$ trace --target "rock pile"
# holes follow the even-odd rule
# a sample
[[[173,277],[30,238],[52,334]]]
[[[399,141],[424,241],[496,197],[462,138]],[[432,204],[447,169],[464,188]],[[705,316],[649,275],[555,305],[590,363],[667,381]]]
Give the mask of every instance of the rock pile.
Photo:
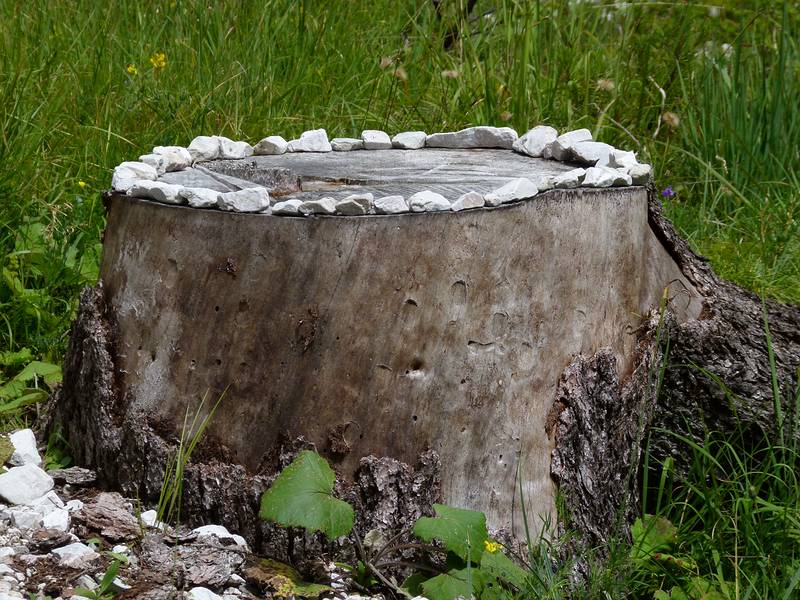
[[[529,199],[549,189],[598,188],[645,185],[653,175],[650,165],[638,163],[634,154],[594,140],[590,130],[581,129],[560,134],[550,126],[536,126],[520,136],[509,127],[476,126],[458,131],[427,134],[421,131],[401,132],[392,137],[380,130],[365,130],[359,138],[335,138],[329,141],[325,129],[306,130],[299,138],[288,141],[277,135],[266,136],[254,146],[244,141],[234,141],[222,136],[198,136],[185,148],[174,146],[158,146],[135,162],[124,162],[115,168],[112,183],[113,190],[138,198],[169,204],[185,204],[194,208],[214,208],[227,211],[269,214],[277,216],[302,216],[325,215],[356,216],[413,212],[458,211],[489,207]],[[227,192],[171,184],[158,180],[165,173],[201,167],[197,163],[215,160],[235,160],[254,155],[277,155],[294,152],[328,153],[333,152],[402,150],[424,150],[424,148],[465,149],[496,148],[505,149],[536,159],[548,159],[572,163],[579,167],[563,175],[542,177],[538,182],[523,178],[510,181],[486,195],[473,190],[457,198],[447,198],[429,190],[421,190],[408,198],[396,195],[364,201],[349,197],[342,199],[323,197],[308,201],[289,197],[271,198],[269,189],[257,185]]]
[[[76,467],[46,471],[32,430],[26,429],[8,435],[14,453],[0,458],[6,464],[0,470],[0,600],[23,598],[84,599],[78,590],[89,590],[100,598],[103,591],[118,599],[143,599],[242,600],[272,597],[271,578],[264,576],[261,559],[252,555],[245,539],[218,525],[206,525],[193,529],[173,528],[158,522],[155,509],[137,513],[137,504],[116,493],[94,489],[95,477],[92,471]],[[335,569],[329,568],[331,595],[344,600],[369,600],[348,594],[346,581],[335,580]],[[104,577],[114,568],[119,568],[108,588],[101,588]]]

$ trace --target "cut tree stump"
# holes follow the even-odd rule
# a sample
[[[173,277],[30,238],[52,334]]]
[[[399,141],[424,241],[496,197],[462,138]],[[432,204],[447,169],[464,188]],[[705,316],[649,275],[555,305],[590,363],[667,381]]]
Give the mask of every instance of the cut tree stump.
[[[194,209],[110,194],[100,284],[83,292],[64,370],[64,383],[53,403],[52,423],[59,423],[78,463],[95,467],[102,482],[144,499],[157,499],[167,459],[204,394],[213,402],[226,392],[187,474],[183,515],[191,520],[220,522],[246,535],[250,542],[280,555],[287,536],[257,522],[259,494],[300,447],[316,447],[340,475],[340,493],[363,507],[360,526],[390,529],[409,525],[436,501],[485,512],[491,529],[521,535],[520,489],[533,523],[556,522],[555,494],[562,491],[570,524],[591,544],[602,543],[632,519],[638,508],[636,489],[643,441],[652,427],[667,427],[700,440],[707,429],[731,430],[735,414],[758,430],[774,432],[775,419],[760,299],[715,275],[674,231],[651,188],[637,187],[557,190],[495,208],[393,215],[285,217]],[[453,198],[471,189],[485,194],[515,177],[538,178],[567,171],[575,166],[521,156],[506,150],[439,150],[299,153],[206,163],[200,168],[163,175],[161,181],[225,191],[260,184],[269,188],[274,199],[335,197],[370,191],[376,197],[432,190]],[[800,351],[800,309],[767,301],[780,387],[786,397],[796,385]],[[672,437],[657,434],[651,442],[657,453],[683,457]],[[657,399],[653,378],[664,358],[662,341],[669,338],[670,364]],[[681,365],[697,365],[725,381],[738,398],[732,407],[716,384],[699,370]]]

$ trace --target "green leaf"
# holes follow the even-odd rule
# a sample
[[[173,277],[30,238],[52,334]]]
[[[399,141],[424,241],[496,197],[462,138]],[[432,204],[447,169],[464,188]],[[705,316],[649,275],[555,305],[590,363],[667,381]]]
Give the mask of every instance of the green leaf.
[[[425,581],[422,585],[423,595],[430,600],[454,600],[459,597],[466,598],[479,597],[487,578],[480,570],[474,568],[470,569],[465,568],[458,570],[454,569]]]
[[[443,543],[446,549],[466,561],[480,562],[484,547],[484,543],[488,538],[485,515],[480,512],[434,504],[435,518],[422,517],[414,525],[413,532],[417,537],[429,542],[436,538]]]
[[[20,408],[46,400],[48,397],[48,393],[42,390],[33,389],[16,397],[11,401],[0,404],[0,414],[12,412]],[[4,399],[4,391],[6,386],[0,388],[0,399]]]
[[[354,518],[353,506],[332,496],[335,475],[326,461],[314,452],[305,450],[285,469],[281,473],[262,497],[260,515],[262,519],[273,521],[287,527],[301,527],[310,531],[320,531],[333,538],[348,534],[352,529]]]
[[[631,550],[631,558],[636,559],[650,558],[655,553],[669,550],[677,535],[677,528],[666,518],[646,514],[643,518],[636,519],[632,527],[633,546]]]
[[[405,579],[400,587],[407,592],[413,597],[421,596],[423,592],[422,586],[427,580],[426,576],[419,572],[415,572]]]
[[[21,371],[14,378],[15,381],[28,382],[37,379],[42,379],[48,385],[52,385],[61,381],[62,377],[61,368],[57,365],[40,361],[32,361]]]
[[[510,584],[519,590],[523,590],[527,587],[528,579],[528,572],[522,568],[500,551],[494,552],[485,551],[482,556],[480,564],[481,570],[488,575]]]
[[[8,351],[0,352],[0,366],[7,367],[17,367],[29,362],[33,359],[32,351],[28,348],[22,348],[21,350],[14,352]]]

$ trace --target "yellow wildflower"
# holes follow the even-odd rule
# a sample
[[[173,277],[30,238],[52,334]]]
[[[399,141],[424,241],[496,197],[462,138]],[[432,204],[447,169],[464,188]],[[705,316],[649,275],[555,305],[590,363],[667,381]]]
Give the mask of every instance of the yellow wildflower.
[[[499,551],[502,547],[500,543],[493,541],[489,540],[485,540],[484,543],[485,550],[489,553],[495,553]]]
[[[165,67],[167,62],[166,58],[166,54],[163,52],[157,52],[150,58],[150,62],[154,69],[160,69]]]
[[[85,189],[87,186],[86,182],[85,182],[81,180],[77,182],[77,184],[81,189]]]
[[[131,63],[132,64],[128,64],[126,68],[126,72],[130,75],[136,75],[138,74],[138,70],[136,66],[135,65]]]

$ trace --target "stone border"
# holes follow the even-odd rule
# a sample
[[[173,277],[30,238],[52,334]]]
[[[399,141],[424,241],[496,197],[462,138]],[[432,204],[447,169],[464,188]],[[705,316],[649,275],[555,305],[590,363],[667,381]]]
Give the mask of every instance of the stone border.
[[[175,205],[186,204],[194,208],[214,208],[227,211],[293,216],[329,215],[350,216],[462,210],[496,206],[515,201],[527,200],[548,189],[603,188],[648,184],[652,177],[652,166],[637,162],[634,152],[619,150],[608,144],[594,141],[590,130],[580,129],[559,135],[555,128],[537,125],[520,137],[513,129],[507,127],[477,126],[454,132],[427,134],[421,131],[402,132],[391,138],[385,131],[364,130],[360,138],[335,138],[329,141],[325,129],[306,130],[298,139],[288,141],[277,135],[265,137],[253,147],[248,142],[232,140],[222,136],[197,136],[186,148],[178,146],[158,146],[137,161],[125,162],[115,167],[112,182],[113,191],[137,198]],[[288,152],[377,151],[389,149],[417,150],[422,148],[463,149],[493,148],[508,149],[527,156],[574,163],[582,166],[555,176],[543,176],[536,182],[526,178],[517,178],[486,194],[470,191],[455,199],[449,199],[435,192],[423,190],[408,197],[394,195],[375,199],[371,193],[356,193],[339,200],[329,197],[307,200],[293,198],[272,202],[268,190],[260,186],[227,192],[220,192],[205,188],[188,187],[156,181],[163,173],[188,169],[201,162],[223,159],[241,159],[254,155],[278,155]]]

